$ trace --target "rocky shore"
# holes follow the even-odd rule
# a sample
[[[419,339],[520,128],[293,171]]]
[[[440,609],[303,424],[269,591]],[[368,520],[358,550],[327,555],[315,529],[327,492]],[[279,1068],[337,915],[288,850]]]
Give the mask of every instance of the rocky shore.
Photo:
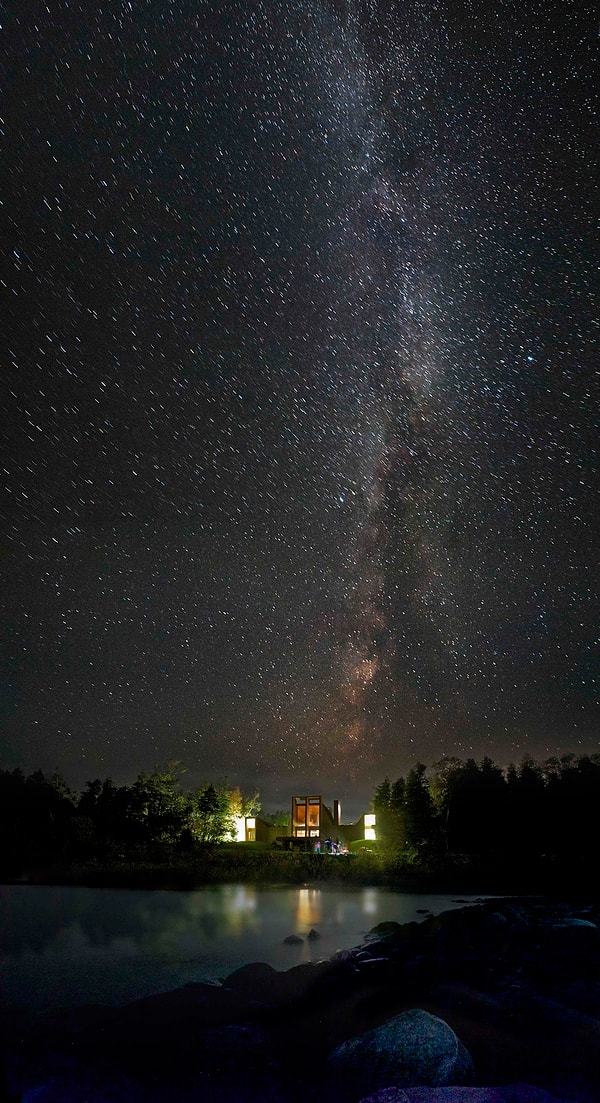
[[[34,1026],[5,1022],[5,1099],[21,1103],[281,1103],[515,1103],[596,1103],[600,1098],[600,906],[586,902],[570,904],[539,898],[493,900],[406,925],[382,924],[372,930],[360,946],[321,962],[278,972],[262,962],[245,966],[216,985],[196,984],[114,1009],[92,1007],[45,1018]]]

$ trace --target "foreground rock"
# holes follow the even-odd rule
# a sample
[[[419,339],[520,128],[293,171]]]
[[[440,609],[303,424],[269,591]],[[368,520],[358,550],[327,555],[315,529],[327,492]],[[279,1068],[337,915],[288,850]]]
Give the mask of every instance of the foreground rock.
[[[405,1089],[394,1087],[380,1090],[361,1101],[361,1103],[562,1103],[558,1099],[541,1089],[525,1084],[513,1084],[495,1088],[451,1087],[433,1088],[422,1087]]]
[[[420,1009],[412,1009],[392,1018],[381,1026],[344,1042],[329,1055],[326,1064],[329,1077],[334,1083],[337,1092],[342,1088],[347,1098],[358,1098],[363,1094],[392,1084],[401,1087],[416,1085],[451,1085],[471,1082],[473,1077],[473,1065],[471,1057],[454,1032],[443,1020]]]
[[[220,985],[196,984],[117,1009],[93,1008],[47,1018],[38,1025],[5,1022],[6,1097],[27,1103],[273,1103],[360,1103],[563,1103],[598,1103],[600,1092],[600,911],[595,905],[573,906],[540,900],[497,900],[407,925],[387,924],[376,927],[360,946],[315,965],[306,964],[282,973],[261,962],[236,971]]]

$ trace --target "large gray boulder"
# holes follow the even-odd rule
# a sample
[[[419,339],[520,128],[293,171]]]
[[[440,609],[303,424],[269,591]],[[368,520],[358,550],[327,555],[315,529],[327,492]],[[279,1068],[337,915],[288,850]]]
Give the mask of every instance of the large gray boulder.
[[[380,1089],[393,1086],[401,1088],[419,1085],[437,1086],[472,1082],[473,1064],[470,1055],[447,1023],[422,1009],[411,1009],[396,1016],[381,1026],[343,1042],[328,1056],[327,1065],[332,1082],[341,1096],[358,1100]]]
[[[421,1087],[404,1089],[392,1087],[380,1090],[362,1100],[361,1103],[566,1103],[549,1094],[544,1090],[524,1082],[496,1087],[459,1087],[455,1086],[439,1087]]]

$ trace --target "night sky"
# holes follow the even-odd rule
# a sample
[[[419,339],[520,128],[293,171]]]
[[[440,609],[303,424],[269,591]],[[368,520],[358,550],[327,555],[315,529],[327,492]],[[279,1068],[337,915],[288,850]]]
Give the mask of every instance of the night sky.
[[[593,314],[597,293],[596,13],[593,6],[571,2],[278,0],[111,0],[89,6],[70,0],[4,6],[0,36],[5,132],[3,151],[2,472],[0,766],[62,771],[76,788],[98,775],[124,783],[170,758],[184,760],[192,783],[223,778],[260,791],[265,809],[286,808],[290,793],[310,791],[341,798],[346,819],[364,809],[377,782],[448,755],[509,761],[598,751],[598,383]]]

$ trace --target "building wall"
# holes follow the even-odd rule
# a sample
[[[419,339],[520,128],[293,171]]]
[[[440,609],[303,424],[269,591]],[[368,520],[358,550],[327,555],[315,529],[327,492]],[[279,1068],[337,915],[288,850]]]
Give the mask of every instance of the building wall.
[[[236,837],[236,841],[241,842],[250,842],[273,843],[280,834],[282,829],[269,824],[259,817],[240,817],[236,822],[237,832]]]
[[[363,813],[357,822],[353,824],[343,824],[340,830],[344,833],[345,838],[348,843],[361,840],[376,840],[376,818],[374,813]]]

